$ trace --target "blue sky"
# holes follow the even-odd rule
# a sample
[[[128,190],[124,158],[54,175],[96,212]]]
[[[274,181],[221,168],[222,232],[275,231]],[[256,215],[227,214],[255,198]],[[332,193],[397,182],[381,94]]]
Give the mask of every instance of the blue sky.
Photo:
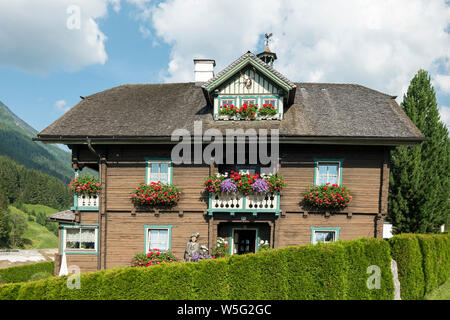
[[[193,58],[213,58],[217,61],[216,73],[248,50],[258,53],[263,47],[263,33],[274,32],[271,49],[279,55],[274,67],[294,81],[356,83],[400,97],[406,91],[409,81],[420,67],[429,71],[435,86],[443,120],[450,124],[450,10],[447,1],[408,0],[363,2],[354,0],[340,1],[328,0],[312,1],[236,1],[175,0],[161,1],[139,0],[14,0],[0,0],[0,100],[37,130],[42,130],[85,96],[122,84],[193,81]],[[68,30],[66,23],[71,14],[66,11],[71,4],[80,8],[81,29]]]

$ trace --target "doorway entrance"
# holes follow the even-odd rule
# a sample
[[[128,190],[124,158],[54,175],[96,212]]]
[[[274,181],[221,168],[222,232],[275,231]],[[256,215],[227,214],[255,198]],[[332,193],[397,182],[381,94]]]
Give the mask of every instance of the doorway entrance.
[[[257,229],[242,229],[234,228],[232,234],[232,240],[233,238],[232,247],[232,254],[238,254],[255,253],[257,245]]]

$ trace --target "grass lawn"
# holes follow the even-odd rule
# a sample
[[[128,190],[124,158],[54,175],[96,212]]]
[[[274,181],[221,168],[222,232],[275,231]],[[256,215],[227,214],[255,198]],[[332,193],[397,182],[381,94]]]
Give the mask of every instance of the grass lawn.
[[[448,279],[445,283],[438,288],[437,288],[433,291],[425,296],[425,300],[450,300],[450,279]]]
[[[13,206],[9,206],[10,211],[18,214],[23,216],[26,220],[27,226],[24,233],[23,238],[31,241],[31,244],[26,244],[24,249],[35,249],[58,248],[58,240],[57,236],[48,230],[48,229],[34,221],[28,221],[28,214],[20,210]],[[43,210],[47,210],[52,208],[45,207],[47,208],[40,208]],[[37,209],[34,210],[38,213]]]
[[[46,214],[46,216],[58,212],[59,210],[43,205],[37,205],[27,204],[23,204],[23,205],[26,210],[26,211],[30,212],[33,210],[34,210],[36,214],[40,212],[42,212]]]

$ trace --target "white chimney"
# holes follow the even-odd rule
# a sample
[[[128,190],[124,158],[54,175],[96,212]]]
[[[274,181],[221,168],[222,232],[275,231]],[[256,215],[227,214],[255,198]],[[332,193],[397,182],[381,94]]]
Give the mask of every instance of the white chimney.
[[[194,59],[194,79],[195,83],[201,83],[205,82],[214,77],[214,74],[215,60],[209,59]]]

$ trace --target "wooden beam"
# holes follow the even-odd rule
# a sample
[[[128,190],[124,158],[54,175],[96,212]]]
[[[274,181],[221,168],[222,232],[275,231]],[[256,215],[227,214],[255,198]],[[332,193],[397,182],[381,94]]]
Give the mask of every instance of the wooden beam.
[[[381,168],[381,175],[379,199],[379,211],[375,220],[376,225],[375,236],[377,238],[383,238],[383,229],[384,219],[387,214],[388,208],[389,179],[390,169],[390,149],[386,147],[384,150],[383,158]]]

